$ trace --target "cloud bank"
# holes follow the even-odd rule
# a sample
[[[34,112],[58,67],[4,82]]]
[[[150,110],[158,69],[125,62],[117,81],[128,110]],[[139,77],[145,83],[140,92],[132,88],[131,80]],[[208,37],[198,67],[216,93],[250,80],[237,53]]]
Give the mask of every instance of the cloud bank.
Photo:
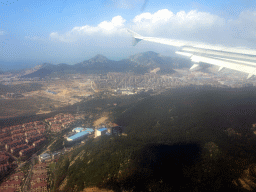
[[[215,15],[209,14],[211,13],[202,12],[198,12],[194,10],[191,11],[187,13],[185,11],[181,11],[176,14],[166,9],[162,9],[152,14],[150,13],[143,13],[139,15],[136,16],[133,20],[134,27],[140,30],[149,31],[144,29],[149,29],[151,33],[157,33],[160,31],[166,30],[169,32],[176,30],[174,31],[187,31],[191,32],[191,30],[195,30],[210,29],[214,27],[212,26],[217,27],[222,26],[225,24],[225,20]]]
[[[63,42],[68,42],[85,41],[96,37],[102,39],[107,38],[111,39],[120,38],[120,36],[127,36],[125,29],[127,27],[145,36],[150,36],[181,39],[187,40],[209,42],[207,43],[227,44],[244,43],[247,39],[256,40],[256,12],[247,11],[241,13],[237,19],[232,20],[228,20],[217,15],[205,12],[201,12],[194,10],[188,12],[182,11],[175,13],[167,9],[163,9],[153,13],[148,12],[137,15],[130,21],[126,21],[122,16],[115,16],[109,21],[104,21],[95,26],[85,25],[86,26],[75,27],[70,31],[60,35],[58,32],[52,32],[49,37],[53,40]]]
[[[107,36],[119,34],[123,33],[125,25],[124,24],[126,20],[120,16],[114,16],[111,21],[104,21],[98,24],[96,27],[87,25],[79,27],[75,27],[70,31],[64,34],[59,34],[58,32],[54,32],[50,34],[50,38],[52,39],[56,39],[60,41],[67,42],[73,42],[78,40],[82,40],[87,38],[93,35],[103,36]]]

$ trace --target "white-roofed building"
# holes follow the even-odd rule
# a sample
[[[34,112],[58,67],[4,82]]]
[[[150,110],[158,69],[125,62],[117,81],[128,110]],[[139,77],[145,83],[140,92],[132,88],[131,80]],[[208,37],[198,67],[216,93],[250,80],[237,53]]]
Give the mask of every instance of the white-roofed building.
[[[42,162],[46,161],[47,160],[51,160],[51,155],[48,153],[43,153],[45,154],[41,154],[39,157],[39,161]]]
[[[95,132],[95,137],[101,136],[106,134],[107,132],[107,128],[99,128],[101,129],[97,129]]]
[[[81,127],[76,127],[78,128],[75,128],[71,131],[74,132],[78,132],[76,133],[81,132],[85,129]]]

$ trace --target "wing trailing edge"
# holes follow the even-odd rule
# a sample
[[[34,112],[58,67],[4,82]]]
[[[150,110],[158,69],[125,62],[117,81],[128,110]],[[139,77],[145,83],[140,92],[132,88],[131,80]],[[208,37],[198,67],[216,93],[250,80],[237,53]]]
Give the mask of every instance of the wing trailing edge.
[[[151,37],[145,37],[140,35],[129,29],[126,30],[132,35],[133,39],[133,45],[135,46],[138,42],[142,40],[147,41],[179,47],[180,47],[180,50],[174,53],[184,56],[189,57],[194,64],[189,70],[198,70],[202,69],[203,63],[211,64],[214,65],[219,66],[219,72],[224,68],[226,68],[242,72],[249,74],[248,75],[247,79],[251,78],[254,75],[256,75],[256,50],[249,49],[233,48],[226,47],[219,45],[211,45],[195,42],[184,41],[178,40],[159,38]]]

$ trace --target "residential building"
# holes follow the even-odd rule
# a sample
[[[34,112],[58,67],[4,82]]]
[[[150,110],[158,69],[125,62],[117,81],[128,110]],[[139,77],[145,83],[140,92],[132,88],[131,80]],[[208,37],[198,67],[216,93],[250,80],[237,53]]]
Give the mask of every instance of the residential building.
[[[27,138],[24,140],[28,143],[32,143],[37,140],[42,139],[44,136],[41,134],[36,134],[38,135],[33,135],[35,136]]]
[[[35,149],[32,145],[31,147],[30,147],[26,149],[22,149],[19,153],[20,156],[25,156],[29,155],[33,153]]]
[[[10,149],[11,153],[14,154],[18,154],[20,150],[21,151],[23,149],[27,149],[29,146],[26,144],[21,144],[23,145],[19,145]]]
[[[0,154],[0,164],[5,164],[9,162],[10,157],[6,155],[2,154]]]
[[[43,138],[42,139],[35,141],[33,144],[34,147],[37,147],[43,144],[46,140],[47,139]]]
[[[17,180],[15,181],[22,180],[24,177],[24,173],[22,172],[19,172],[15,173],[10,176],[10,180]]]
[[[0,178],[4,176],[5,176],[5,175],[8,171],[10,169],[10,165],[8,164],[1,164],[0,167]]]
[[[25,141],[26,135],[25,137],[24,133],[17,133],[19,134],[15,134],[11,136],[14,142],[16,140],[21,140]]]
[[[12,135],[20,133],[24,133],[25,132],[22,128],[20,129],[19,129],[11,131],[11,133]]]
[[[41,182],[47,182],[47,174],[42,174],[40,175],[35,175],[33,176],[31,181],[31,185],[34,185]]]
[[[1,133],[0,135],[0,139],[3,138],[7,137],[8,135],[8,133]]]
[[[38,134],[37,130],[29,130],[31,131],[27,131],[25,132],[25,136],[29,137],[33,135],[37,135]]]
[[[48,192],[47,187],[47,182],[41,182],[36,184],[32,186],[31,187],[31,191],[34,192],[40,192],[38,191],[43,192]]]
[[[5,146],[5,148],[7,151],[11,148],[13,148],[17,146],[26,143],[24,141],[20,140],[16,140],[14,141],[13,141],[9,143],[8,142]]]
[[[12,138],[13,137],[8,136],[10,137],[7,137],[0,139],[0,144],[4,144],[4,145],[13,141]]]

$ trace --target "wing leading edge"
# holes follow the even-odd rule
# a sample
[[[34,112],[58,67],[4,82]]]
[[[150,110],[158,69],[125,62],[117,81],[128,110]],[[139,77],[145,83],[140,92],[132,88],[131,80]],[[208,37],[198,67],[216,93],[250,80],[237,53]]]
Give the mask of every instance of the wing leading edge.
[[[204,63],[210,64],[214,65],[219,66],[219,71],[226,68],[246,73],[248,74],[247,80],[254,75],[256,75],[256,51],[250,49],[230,48],[222,46],[216,46],[205,44],[194,42],[176,40],[159,38],[149,37],[145,37],[138,34],[134,32],[129,29],[126,30],[132,34],[134,47],[138,42],[142,40],[147,41],[179,47],[181,49],[175,53],[184,56],[189,57],[194,64],[189,70],[197,70],[202,68]]]

